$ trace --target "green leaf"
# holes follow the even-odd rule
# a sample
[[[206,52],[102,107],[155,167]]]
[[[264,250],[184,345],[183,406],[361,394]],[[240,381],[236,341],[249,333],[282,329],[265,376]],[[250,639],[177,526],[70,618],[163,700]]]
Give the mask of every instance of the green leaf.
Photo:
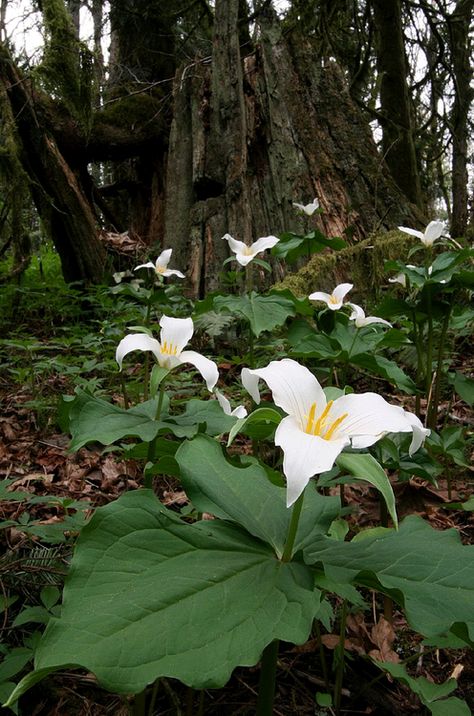
[[[389,479],[385,472],[372,455],[361,453],[341,453],[336,461],[338,467],[342,470],[349,472],[353,479],[369,482],[372,485],[380,492],[384,499],[389,513],[392,519],[394,526],[398,528],[398,519],[396,511],[395,496]]]
[[[335,349],[328,337],[320,333],[316,333],[315,329],[309,325],[306,321],[300,319],[292,322],[287,335],[287,339],[293,350],[293,355],[303,355],[312,356],[321,359],[329,358],[331,359],[335,357],[339,354],[339,350]]]
[[[249,434],[255,438],[260,439],[269,435],[280,422],[282,416],[275,409],[263,407],[257,409],[244,418],[237,420],[230,430],[228,440],[227,446],[231,445],[237,434],[241,433]],[[251,430],[250,427],[258,428]]]
[[[18,627],[28,623],[34,623],[47,624],[51,616],[50,612],[45,608],[41,606],[34,606],[26,608],[19,613],[13,622],[12,627]]]
[[[230,524],[213,521],[186,524],[162,507],[150,490],[129,492],[105,507],[98,509],[79,539],[65,586],[61,618],[51,620],[36,652],[36,669],[49,669],[74,664],[92,671],[105,688],[118,693],[137,693],[161,676],[176,678],[195,688],[216,688],[225,684],[236,665],[255,665],[267,644],[276,638],[298,644],[306,641],[319,606],[319,591],[315,590],[312,570],[301,563],[278,561],[269,547]]]
[[[158,433],[163,424],[153,419],[156,412],[156,400],[152,400],[130,409],[126,410],[79,390],[70,409],[70,429],[72,436],[70,449],[75,451],[89,442],[99,442],[104,445],[108,445],[122,438],[131,436],[137,437],[146,442],[150,442]]]
[[[458,394],[468,405],[472,406],[474,403],[474,379],[470,378],[459,371],[456,371],[454,375],[449,373],[450,381],[453,385],[455,390]]]
[[[389,381],[405,393],[412,394],[416,392],[416,386],[412,379],[401,369],[397,365],[396,363],[382,356],[374,354],[366,353],[352,356],[350,360],[351,364],[361,367],[376,375],[383,377]]]
[[[18,647],[11,650],[4,658],[0,666],[0,682],[8,680],[20,672],[32,657],[32,650],[24,647]]]
[[[292,511],[286,507],[286,490],[270,482],[263,467],[253,464],[245,468],[236,467],[227,462],[219,445],[205,436],[198,436],[193,440],[182,444],[176,454],[176,459],[180,466],[182,483],[191,501],[199,511],[211,513],[223,519],[229,519],[243,526],[248,532],[271,545],[280,557],[283,552]],[[295,553],[311,541],[316,534],[326,534],[332,521],[338,516],[340,507],[339,499],[335,497],[324,497],[317,492],[312,483],[306,491],[294,548]]]
[[[402,664],[398,664],[385,662],[381,662],[374,660],[378,667],[387,672],[393,677],[406,684],[420,699],[425,706],[436,716],[471,716],[471,711],[465,702],[455,697],[444,698],[457,688],[457,684],[456,680],[452,678],[440,684],[433,683],[424,677],[420,677],[414,678],[407,674],[406,667]]]
[[[264,331],[270,331],[275,328],[284,324],[287,318],[295,315],[295,309],[292,301],[282,296],[271,294],[266,296],[262,296],[252,291],[249,295],[235,296],[217,296],[214,300],[214,308],[218,311],[227,311],[231,313],[235,313],[246,319],[250,324],[253,334],[257,337]]]
[[[166,422],[173,423],[179,426],[190,427],[206,424],[206,433],[211,436],[214,436],[229,432],[238,419],[234,416],[226,415],[216,399],[207,400],[191,399],[186,404],[184,413],[177,416],[173,415]]]
[[[474,546],[461,545],[459,534],[454,530],[439,531],[432,528],[419,517],[411,516],[402,521],[398,532],[394,531],[384,536],[369,537],[357,543],[338,542],[322,537],[316,538],[313,545],[305,548],[305,560],[309,563],[322,563],[326,573],[331,579],[361,584],[382,590],[404,605],[407,617],[413,628],[421,634],[430,638],[442,635],[455,625],[458,635],[458,624],[466,624],[470,640],[474,641],[474,616],[472,608],[474,597]]]

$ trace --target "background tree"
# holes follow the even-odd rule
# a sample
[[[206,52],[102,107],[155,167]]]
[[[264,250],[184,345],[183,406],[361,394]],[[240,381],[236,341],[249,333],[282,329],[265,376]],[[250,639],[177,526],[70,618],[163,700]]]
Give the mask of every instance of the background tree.
[[[112,0],[108,17],[100,0],[92,2],[92,39],[89,45],[78,39],[79,0],[42,0],[40,8],[45,38],[41,63],[21,67],[8,42],[3,39],[0,60],[0,82],[12,116],[10,145],[42,221],[59,252],[66,280],[100,280],[107,266],[106,233],[126,231],[147,244],[174,246],[180,266],[188,269],[194,294],[215,286],[226,246],[219,238],[228,231],[245,240],[289,229],[304,229],[304,221],[293,211],[292,202],[318,196],[325,213],[318,219],[320,228],[330,234],[345,234],[353,242],[376,230],[402,223],[422,223],[430,217],[432,196],[421,182],[428,167],[437,167],[440,194],[447,196],[451,183],[444,170],[452,155],[453,228],[457,234],[466,231],[467,138],[472,98],[466,77],[472,50],[469,34],[473,0],[418,4],[402,1],[294,0],[280,17],[269,0],[250,6],[243,0],[216,1],[214,9],[204,0],[162,3],[158,0]],[[100,34],[107,20],[110,27],[110,55],[105,68]],[[372,132],[374,119],[382,128],[382,144],[378,150]],[[446,123],[437,110],[440,92],[447,104]],[[420,57],[428,57],[426,76],[419,80]]]

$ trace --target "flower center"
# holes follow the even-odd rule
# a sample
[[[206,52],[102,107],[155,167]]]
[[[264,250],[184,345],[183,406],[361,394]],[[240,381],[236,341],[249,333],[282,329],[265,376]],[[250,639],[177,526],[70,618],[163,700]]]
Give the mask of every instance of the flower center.
[[[329,418],[329,413],[334,402],[330,400],[319,417],[320,418],[315,419],[316,409],[316,403],[312,404],[307,418],[307,422],[304,431],[309,434],[321,437],[326,440],[330,440],[333,436],[335,432],[348,415],[348,413],[345,413],[331,422]]]
[[[171,356],[176,356],[177,354],[177,346],[173,344],[166,341],[165,341],[161,344],[160,348],[161,354],[163,354]]]
[[[243,255],[249,256],[254,254],[253,253],[253,252],[251,248],[252,247],[246,246],[245,247],[243,250]]]
[[[166,270],[164,266],[158,265],[156,267],[155,265],[155,270],[156,274],[160,275],[164,274],[165,270]]]
[[[332,293],[329,298],[329,302],[330,304],[335,305],[339,303],[339,299],[335,296]]]

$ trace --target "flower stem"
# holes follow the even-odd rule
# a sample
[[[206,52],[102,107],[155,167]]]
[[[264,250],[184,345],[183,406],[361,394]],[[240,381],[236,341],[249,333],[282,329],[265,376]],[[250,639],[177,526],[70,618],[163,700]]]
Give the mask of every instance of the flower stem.
[[[160,387],[158,402],[157,408],[155,416],[155,421],[159,420],[161,413],[164,396],[164,390],[163,381]],[[157,435],[148,443],[147,459],[147,463],[152,462],[155,450],[156,443],[157,439]],[[150,474],[146,474],[144,477],[144,487],[151,489],[153,486],[153,476]]]
[[[290,561],[292,556],[294,544],[303,503],[304,495],[304,490],[293,506],[286,541],[281,559],[281,561],[286,562]]]
[[[257,703],[256,716],[273,716],[273,705],[275,693],[276,677],[277,664],[279,644],[279,640],[274,640],[267,645],[262,653],[259,686],[258,699]]]
[[[346,628],[347,610],[347,602],[344,600],[341,611],[340,630],[338,648],[338,661],[334,689],[334,709],[337,716],[340,714],[341,697],[345,662],[344,657],[345,632]]]
[[[434,429],[436,428],[438,408],[440,399],[442,379],[442,369],[444,346],[449,325],[451,310],[449,307],[443,319],[443,322],[438,344],[437,361],[434,386],[430,405],[427,417],[427,427]]]

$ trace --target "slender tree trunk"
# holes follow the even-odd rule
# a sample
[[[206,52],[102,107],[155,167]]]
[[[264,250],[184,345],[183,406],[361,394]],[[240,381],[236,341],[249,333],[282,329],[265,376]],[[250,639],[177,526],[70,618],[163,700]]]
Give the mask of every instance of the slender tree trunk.
[[[474,7],[474,0],[459,0],[453,12],[448,19],[448,24],[450,35],[452,65],[455,85],[454,104],[452,115],[452,136],[453,140],[452,153],[452,211],[451,232],[454,237],[465,236],[468,220],[468,172],[467,168],[469,129],[468,123],[469,113],[474,94],[471,84],[473,76],[472,61],[472,39],[470,35],[470,29]]]
[[[377,39],[377,61],[378,71],[381,78],[380,92],[383,138],[382,143],[384,157],[396,182],[407,198],[421,209],[423,208],[422,195],[414,143],[413,120],[407,81],[407,64],[405,52],[400,0],[372,0]]]

